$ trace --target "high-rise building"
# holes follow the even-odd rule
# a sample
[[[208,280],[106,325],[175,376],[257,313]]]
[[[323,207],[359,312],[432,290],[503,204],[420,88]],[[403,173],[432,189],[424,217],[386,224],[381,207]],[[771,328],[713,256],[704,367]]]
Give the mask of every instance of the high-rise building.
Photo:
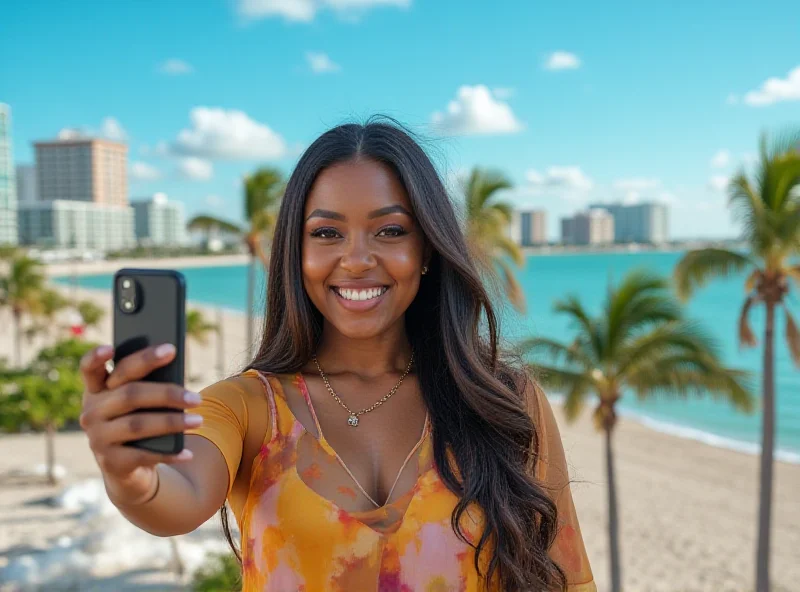
[[[162,193],[158,193],[149,198],[131,202],[135,215],[135,232],[136,238],[141,244],[178,246],[187,243],[183,206],[181,203],[167,200],[167,196]]]
[[[620,243],[643,243],[660,244],[668,241],[668,211],[666,205],[652,202],[627,205],[619,203],[609,204],[591,204],[589,209],[602,209],[607,211],[614,217],[614,241]]]
[[[108,205],[124,206],[128,204],[127,160],[127,145],[103,139],[82,137],[66,137],[66,138],[35,143],[39,200],[44,201],[62,200],[85,201]]]
[[[17,165],[16,170],[17,196],[18,203],[32,203],[38,201],[38,197],[36,167],[33,165]]]
[[[521,223],[521,245],[526,246],[541,245],[547,243],[546,217],[546,211],[542,210],[521,211],[520,221]]]
[[[585,212],[580,212],[569,218],[561,218],[562,241],[564,244],[581,245],[603,245],[613,243],[614,239],[614,218],[607,211],[599,209],[592,209]]]
[[[10,106],[0,103],[0,244],[13,245],[18,244],[17,219],[17,204],[15,174],[13,160],[11,125],[11,111]]]
[[[108,205],[75,200],[54,200],[19,204],[19,237],[22,244],[44,247],[72,248],[102,251],[131,248],[135,245],[133,217],[133,210],[130,206]]]

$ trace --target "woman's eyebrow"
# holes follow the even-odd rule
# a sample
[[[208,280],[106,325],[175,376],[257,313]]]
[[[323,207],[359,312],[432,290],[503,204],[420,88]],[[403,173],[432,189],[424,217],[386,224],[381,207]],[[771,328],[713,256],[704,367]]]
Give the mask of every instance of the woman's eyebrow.
[[[342,214],[333,211],[321,209],[316,209],[307,217],[307,221],[308,220],[315,217],[331,219],[341,221],[346,221],[346,217]]]
[[[395,205],[389,206],[375,210],[369,213],[367,218],[372,219],[388,215],[394,213],[399,213],[404,214],[410,217],[413,217],[411,213],[405,208],[401,205],[397,204]]]

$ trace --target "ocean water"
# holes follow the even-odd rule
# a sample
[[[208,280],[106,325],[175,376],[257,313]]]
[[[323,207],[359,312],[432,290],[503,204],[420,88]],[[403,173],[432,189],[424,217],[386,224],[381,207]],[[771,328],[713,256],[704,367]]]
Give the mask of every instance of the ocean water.
[[[682,253],[645,252],[639,253],[539,255],[529,256],[519,277],[527,298],[527,313],[520,316],[506,306],[501,312],[501,329],[506,340],[514,340],[533,333],[566,341],[573,336],[567,319],[552,312],[554,301],[569,294],[577,294],[590,312],[600,311],[609,281],[618,282],[630,269],[645,268],[653,272],[670,275]],[[620,406],[622,413],[636,416],[653,428],[716,445],[751,452],[758,451],[760,439],[760,412],[745,416],[723,402],[707,397],[685,399],[665,397],[641,402],[632,396],[624,396]],[[743,277],[713,282],[699,291],[687,304],[689,317],[699,321],[716,339],[725,362],[730,366],[751,371],[756,397],[760,397],[761,348],[740,350],[735,337],[738,317],[744,297]],[[800,371],[793,366],[784,339],[783,315],[777,314],[776,335],[777,445],[779,458],[800,464]],[[246,267],[185,268],[189,300],[242,311],[246,308]],[[78,282],[82,287],[111,289],[111,275],[81,277]],[[755,308],[750,318],[757,337],[763,335],[763,308]],[[795,294],[789,298],[789,307],[800,317],[800,301]],[[263,303],[263,276],[258,281],[262,294],[257,300]]]

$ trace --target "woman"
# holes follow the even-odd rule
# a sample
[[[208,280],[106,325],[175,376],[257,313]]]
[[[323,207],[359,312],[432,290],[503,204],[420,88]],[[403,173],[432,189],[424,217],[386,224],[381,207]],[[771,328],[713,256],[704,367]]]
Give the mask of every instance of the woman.
[[[96,349],[82,364],[87,387],[82,421],[112,500],[131,522],[154,535],[171,536],[195,530],[228,500],[240,528],[244,591],[568,590],[572,592],[595,591],[570,492],[562,444],[548,401],[523,372],[500,359],[495,316],[442,183],[426,153],[399,127],[376,120],[363,125],[344,125],[326,132],[307,149],[289,180],[280,210],[271,256],[266,319],[260,349],[246,372],[206,388],[201,396],[171,386],[136,382],[173,358],[174,349],[166,344],[128,357],[107,376],[103,365],[112,355],[109,347]],[[124,441],[186,429],[186,450],[173,458],[121,446]],[[160,413],[125,415],[134,409],[165,406],[194,411],[184,416]]]

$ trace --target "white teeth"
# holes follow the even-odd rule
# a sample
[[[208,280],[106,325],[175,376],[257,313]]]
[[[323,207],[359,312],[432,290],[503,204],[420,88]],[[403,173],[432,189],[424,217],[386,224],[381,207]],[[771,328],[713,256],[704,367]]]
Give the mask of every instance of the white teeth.
[[[357,301],[361,301],[370,300],[376,298],[384,293],[385,288],[374,288],[362,290],[348,289],[342,289],[336,288],[339,295],[348,300]]]

